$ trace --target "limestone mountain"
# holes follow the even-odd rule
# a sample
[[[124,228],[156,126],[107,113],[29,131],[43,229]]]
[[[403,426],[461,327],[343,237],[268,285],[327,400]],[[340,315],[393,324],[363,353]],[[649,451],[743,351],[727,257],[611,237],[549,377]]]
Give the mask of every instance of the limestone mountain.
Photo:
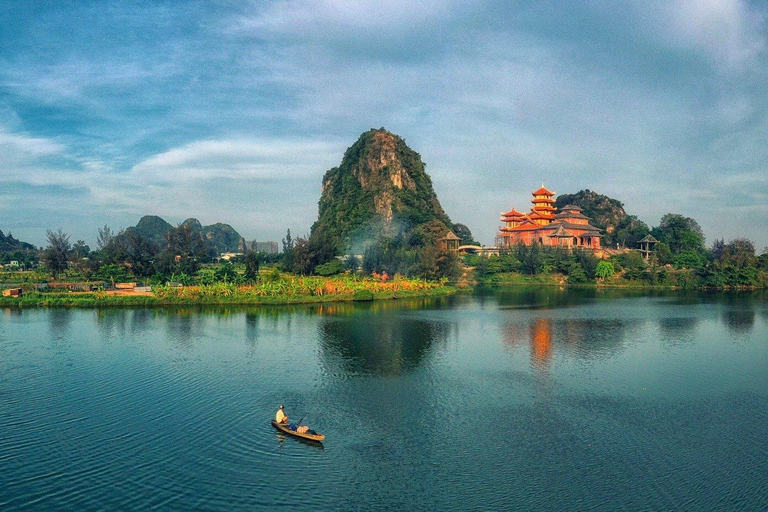
[[[591,218],[591,224],[603,230],[603,246],[615,248],[616,246],[636,248],[637,242],[649,233],[649,227],[635,216],[627,214],[621,201],[609,197],[590,190],[586,189],[573,194],[562,194],[556,198],[555,206],[559,211],[565,206],[571,204],[581,207],[584,215]]]
[[[202,226],[203,233],[209,245],[213,246],[217,253],[232,252],[246,252],[247,248],[245,239],[230,225],[221,223],[217,223],[209,226]]]
[[[218,223],[204,227],[196,218],[187,218],[181,225],[189,225],[192,229],[201,231],[211,251],[217,254],[227,252],[245,252],[245,241],[233,227],[227,224]],[[134,232],[149,239],[158,247],[164,247],[166,243],[166,234],[174,227],[159,216],[149,215],[141,218],[137,225],[126,229],[126,233]]]
[[[129,234],[133,233],[145,237],[158,247],[163,247],[166,242],[166,234],[174,227],[160,217],[153,215],[148,215],[141,218],[135,227],[126,228],[125,233]]]
[[[340,165],[327,171],[323,178],[318,220],[312,225],[310,241],[332,247],[336,254],[351,251],[359,252],[375,241],[385,239],[399,239],[411,246],[421,246],[433,243],[448,231],[452,224],[439,202],[419,154],[407,146],[402,138],[382,128],[368,130],[346,151]]]
[[[34,251],[37,249],[34,245],[15,239],[10,232],[6,236],[0,229],[0,252],[23,251]]]

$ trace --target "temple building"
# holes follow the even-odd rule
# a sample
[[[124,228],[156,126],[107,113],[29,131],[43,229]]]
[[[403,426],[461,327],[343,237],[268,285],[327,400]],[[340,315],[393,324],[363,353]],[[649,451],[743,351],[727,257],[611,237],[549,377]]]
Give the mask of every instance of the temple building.
[[[582,209],[574,205],[568,205],[562,208],[562,212],[556,213],[554,194],[543,186],[539,189],[532,192],[533,197],[531,201],[533,205],[530,212],[524,213],[517,211],[514,207],[509,211],[501,214],[501,220],[504,224],[497,235],[497,246],[506,247],[521,243],[527,245],[537,243],[548,246],[579,247],[595,250],[600,250],[601,233],[599,229],[589,224],[589,218],[582,214]]]

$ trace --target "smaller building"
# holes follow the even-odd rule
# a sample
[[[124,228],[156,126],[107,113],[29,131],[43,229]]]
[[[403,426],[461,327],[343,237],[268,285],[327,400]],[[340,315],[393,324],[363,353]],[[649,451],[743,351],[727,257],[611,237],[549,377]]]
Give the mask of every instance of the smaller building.
[[[6,289],[2,291],[2,296],[5,297],[22,297],[23,293],[22,289],[20,288],[12,288],[10,289]]]
[[[649,234],[639,241],[640,251],[646,261],[648,260],[653,250],[654,246],[660,242],[656,238]]]
[[[453,252],[458,252],[461,240],[456,234],[449,230],[446,235],[438,240],[441,250],[445,250]]]
[[[255,240],[251,245],[253,250],[257,252],[262,252],[268,254],[278,254],[278,243],[274,241],[256,242]]]

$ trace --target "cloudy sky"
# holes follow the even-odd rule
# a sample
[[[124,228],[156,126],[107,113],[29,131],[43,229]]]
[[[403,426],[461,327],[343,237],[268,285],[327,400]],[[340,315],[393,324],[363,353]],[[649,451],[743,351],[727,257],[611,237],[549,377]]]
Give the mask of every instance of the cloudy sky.
[[[729,0],[548,1],[342,1],[264,1],[246,2],[1,2],[0,16],[0,229],[33,244],[44,244],[46,228],[60,228],[94,245],[98,226],[128,227],[145,214],[159,214],[174,224],[194,215],[204,223],[228,222],[248,239],[279,240],[289,227],[294,235],[306,234],[316,217],[322,173],[339,163],[344,151],[365,129],[383,127],[403,137],[424,158],[442,204],[454,222],[465,222],[481,242],[492,244],[501,210],[529,208],[530,191],[543,184],[561,194],[587,188],[614,197],[652,227],[668,211],[694,217],[702,225],[709,245],[716,238],[750,237],[761,251],[768,243],[768,9],[766,2]]]

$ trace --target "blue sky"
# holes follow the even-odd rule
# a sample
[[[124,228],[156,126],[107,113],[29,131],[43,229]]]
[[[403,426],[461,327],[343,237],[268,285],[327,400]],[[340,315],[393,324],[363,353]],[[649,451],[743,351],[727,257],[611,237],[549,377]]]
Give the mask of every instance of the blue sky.
[[[768,10],[766,2],[672,0],[556,2],[466,1],[292,1],[240,2],[2,2],[0,12],[0,229],[32,243],[43,245],[47,228],[60,228],[94,245],[98,226],[128,227],[145,214],[158,214],[174,224],[194,215],[204,223],[227,222],[248,239],[279,240],[289,227],[294,235],[306,234],[316,217],[322,173],[339,163],[344,151],[364,130],[385,126],[422,155],[444,208],[454,221],[466,223],[481,242],[492,244],[501,210],[529,208],[530,192],[542,184],[561,194],[587,188],[616,198],[652,227],[668,211],[694,217],[702,225],[709,245],[716,238],[749,237],[759,250],[768,245]]]

